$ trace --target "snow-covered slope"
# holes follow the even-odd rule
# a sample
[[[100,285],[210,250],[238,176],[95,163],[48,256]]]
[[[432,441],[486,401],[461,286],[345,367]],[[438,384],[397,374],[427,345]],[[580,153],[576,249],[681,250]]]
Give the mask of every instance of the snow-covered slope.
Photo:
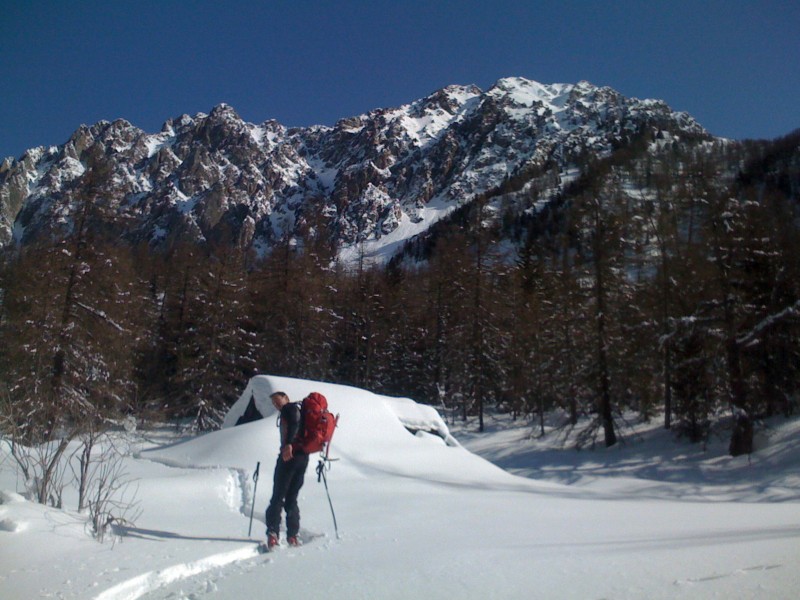
[[[747,479],[718,483],[713,501],[698,494],[686,502],[668,491],[681,480],[678,471],[662,483],[662,496],[652,487],[645,493],[616,485],[612,467],[633,459],[658,466],[658,457],[647,457],[647,446],[635,444],[585,455],[584,476],[592,459],[600,476],[584,487],[513,476],[458,445],[448,446],[438,436],[412,435],[400,421],[416,412],[409,401],[384,398],[356,388],[268,377],[261,383],[279,387],[296,399],[313,390],[322,391],[342,420],[333,443],[334,462],[326,477],[341,536],[336,538],[326,492],[309,469],[301,497],[303,548],[284,548],[271,555],[255,555],[255,541],[263,537],[263,514],[271,489],[272,465],[276,459],[278,434],[273,417],[185,440],[169,440],[162,431],[126,435],[133,451],[126,461],[129,474],[137,478],[141,513],[135,524],[122,528],[116,543],[99,544],[86,536],[84,515],[32,504],[15,492],[23,486],[13,473],[5,441],[0,459],[0,597],[11,600],[44,597],[72,599],[312,597],[339,598],[597,598],[795,598],[798,582],[800,527],[797,517],[800,493],[788,494],[784,485],[780,503],[772,501],[768,478],[753,486],[752,502],[733,501]],[[797,468],[797,449],[780,436],[765,467],[778,479]],[[506,444],[492,447],[490,435],[480,451],[498,456]],[[253,540],[246,538],[255,491]],[[566,452],[563,469],[575,469],[571,450]],[[421,406],[416,416],[426,422],[433,413]],[[251,475],[260,460],[261,476],[256,487]],[[548,469],[556,469],[555,456],[547,455]],[[534,470],[538,459],[534,453],[526,459]]]
[[[641,132],[668,132],[673,141],[711,138],[688,114],[672,112],[664,102],[626,98],[612,89],[586,83],[545,85],[521,78],[506,78],[485,91],[473,86],[450,86],[400,107],[385,108],[342,120],[331,127],[287,128],[273,120],[257,125],[244,122],[229,105],[219,105],[209,113],[168,120],[158,134],[147,133],[123,120],[80,127],[64,145],[30,150],[19,161],[7,160],[0,167],[0,243],[24,244],[45,236],[59,236],[69,232],[82,201],[95,201],[106,225],[117,224],[128,239],[160,245],[176,238],[196,241],[226,239],[257,252],[266,252],[276,241],[322,225],[344,257],[390,255],[405,241],[423,231],[457,207],[499,187],[511,177],[538,170],[557,182],[584,156],[603,157]]]

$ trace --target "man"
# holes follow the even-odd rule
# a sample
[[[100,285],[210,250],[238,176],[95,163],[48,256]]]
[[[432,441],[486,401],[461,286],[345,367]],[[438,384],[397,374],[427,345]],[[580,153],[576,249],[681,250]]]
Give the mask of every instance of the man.
[[[286,531],[288,544],[294,546],[300,545],[298,538],[300,523],[300,513],[297,501],[298,494],[304,482],[304,477],[310,457],[297,447],[293,448],[292,444],[297,438],[302,426],[300,404],[291,402],[285,392],[276,392],[269,397],[279,414],[281,448],[274,471],[273,488],[271,500],[266,512],[267,538],[267,546],[270,550],[279,544],[282,509],[286,510]]]

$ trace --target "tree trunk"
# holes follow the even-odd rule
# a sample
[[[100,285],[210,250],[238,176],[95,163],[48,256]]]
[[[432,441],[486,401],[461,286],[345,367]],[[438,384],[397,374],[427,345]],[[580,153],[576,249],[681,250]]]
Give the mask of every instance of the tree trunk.
[[[601,219],[599,201],[595,206],[595,221],[596,225],[594,251],[596,306],[597,360],[599,375],[600,390],[598,411],[603,428],[606,447],[613,446],[617,440],[613,420],[607,350],[606,329],[606,291],[602,260],[603,229]]]

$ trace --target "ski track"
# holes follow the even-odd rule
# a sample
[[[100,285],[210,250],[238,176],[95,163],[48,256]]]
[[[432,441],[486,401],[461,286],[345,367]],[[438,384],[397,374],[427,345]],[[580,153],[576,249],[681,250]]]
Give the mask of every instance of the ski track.
[[[255,557],[260,555],[255,544],[230,551],[216,554],[191,562],[178,564],[155,571],[147,572],[124,581],[106,590],[97,596],[93,600],[134,600],[179,580],[187,579],[219,567],[225,566],[238,561]]]
[[[258,545],[248,545],[235,550],[211,555],[193,562],[178,564],[155,571],[150,571],[130,578],[107,589],[92,600],[134,600],[157,593],[173,583],[186,581],[199,589],[205,586],[207,592],[213,591],[215,579],[211,578],[204,581],[198,577],[215,569],[219,569],[264,555],[258,551]],[[298,550],[303,551],[306,545],[319,538],[328,538],[325,534],[316,533],[301,529],[301,537],[304,541],[303,546]],[[272,563],[274,558],[269,555],[265,557],[265,563]],[[224,577],[227,571],[220,571],[220,577]]]
[[[123,581],[107,589],[94,598],[94,600],[135,600],[177,581],[191,578],[209,571],[235,562],[260,556],[256,545],[248,545],[235,550],[213,554],[189,563],[181,563],[157,570],[143,573]],[[229,468],[228,483],[225,490],[227,504],[234,510],[249,518],[251,514],[251,505],[253,498],[253,485],[252,474],[244,468]],[[145,458],[151,461],[171,468],[205,470],[216,470],[220,467],[179,465],[164,460]]]
[[[676,580],[674,583],[675,586],[709,582],[736,576],[746,575],[751,572],[757,572],[766,571],[783,568],[784,564],[767,564],[741,568],[734,571],[709,575],[704,577],[692,578],[680,580]]]

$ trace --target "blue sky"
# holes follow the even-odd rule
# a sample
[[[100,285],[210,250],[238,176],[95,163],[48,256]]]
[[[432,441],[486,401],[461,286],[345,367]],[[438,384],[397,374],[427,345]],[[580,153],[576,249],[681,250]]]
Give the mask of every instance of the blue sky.
[[[713,134],[733,138],[774,138],[800,127],[800,3],[795,0],[624,1],[396,0],[296,0],[202,1],[141,0],[123,2],[0,0],[0,156],[20,156],[28,147],[63,144],[79,125],[122,118],[149,132],[157,132],[165,120],[186,113],[208,112],[221,101],[232,105],[245,120],[257,123],[273,118],[288,126],[326,124],[379,107],[395,107],[451,84],[476,84],[485,90],[501,77],[519,76],[545,83],[573,83],[583,79],[614,88],[627,96],[664,99],[673,109],[689,112]]]

